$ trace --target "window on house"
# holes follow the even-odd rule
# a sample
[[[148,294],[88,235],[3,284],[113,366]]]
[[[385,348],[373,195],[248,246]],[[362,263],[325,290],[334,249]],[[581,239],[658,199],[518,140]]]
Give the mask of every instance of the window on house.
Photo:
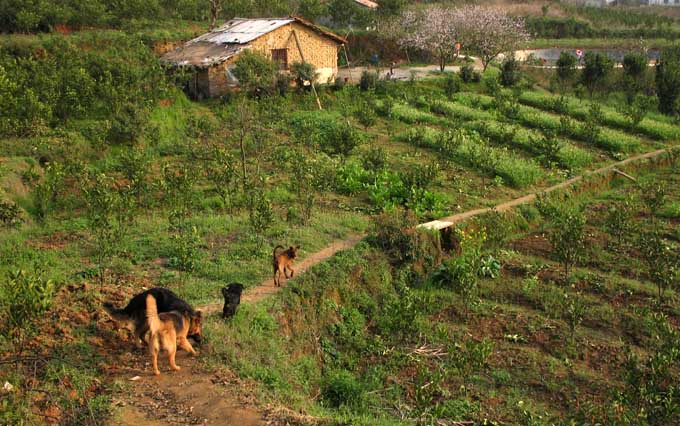
[[[288,64],[287,49],[272,49],[271,52],[273,61],[279,63],[279,68],[283,70],[289,69],[288,68]]]

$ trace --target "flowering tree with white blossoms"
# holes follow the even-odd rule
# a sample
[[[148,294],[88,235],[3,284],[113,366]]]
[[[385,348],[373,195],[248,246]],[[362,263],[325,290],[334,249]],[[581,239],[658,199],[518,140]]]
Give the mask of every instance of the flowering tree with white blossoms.
[[[530,36],[522,19],[511,17],[501,11],[487,7],[470,5],[462,8],[456,12],[458,41],[462,43],[464,50],[469,51],[479,56],[482,62],[484,71],[488,67],[489,63],[503,52],[512,52],[529,40]]]
[[[401,18],[397,24],[399,28],[398,44],[403,48],[414,48],[426,51],[438,58],[440,70],[444,71],[447,62],[454,58],[456,51],[455,46],[457,38],[458,12],[454,9],[437,6],[431,6],[419,11],[408,10],[401,13]]]

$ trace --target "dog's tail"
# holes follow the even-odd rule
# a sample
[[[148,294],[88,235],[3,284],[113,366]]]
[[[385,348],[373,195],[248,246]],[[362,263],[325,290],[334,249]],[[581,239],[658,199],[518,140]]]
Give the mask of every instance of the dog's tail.
[[[282,247],[284,246],[278,245],[273,249],[273,260],[276,261],[277,254],[277,250],[280,249],[284,250],[286,248]]]
[[[146,314],[149,327],[149,330],[152,335],[156,334],[160,331],[161,327],[161,321],[158,315],[156,300],[150,293],[146,299]]]
[[[106,311],[114,320],[123,322],[124,321],[128,321],[131,319],[129,314],[127,313],[125,309],[119,309],[114,306],[111,302],[104,302],[103,306]]]

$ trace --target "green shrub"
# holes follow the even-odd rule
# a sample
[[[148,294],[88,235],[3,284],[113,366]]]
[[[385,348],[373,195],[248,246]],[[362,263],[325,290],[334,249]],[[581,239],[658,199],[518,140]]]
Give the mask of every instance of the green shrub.
[[[247,93],[257,96],[272,94],[272,92],[278,71],[278,65],[268,57],[259,52],[248,49],[238,55],[237,59],[234,63],[233,74],[238,79],[240,87]]]
[[[513,54],[504,60],[501,66],[501,72],[499,77],[501,85],[505,87],[511,87],[516,85],[520,81],[522,76],[519,63]]]
[[[461,86],[459,78],[453,73],[449,73],[445,75],[443,80],[444,84],[444,91],[446,95],[450,98],[461,90]]]
[[[379,78],[377,72],[363,71],[360,78],[359,86],[362,91],[366,91],[375,89],[377,85]]]
[[[659,102],[659,110],[663,113],[669,115],[676,115],[680,113],[680,105],[678,101],[680,97],[680,47],[675,46],[666,49],[662,52],[659,63],[656,68],[656,91]]]
[[[49,309],[52,303],[55,290],[54,284],[51,280],[43,278],[44,272],[40,270],[29,272],[21,270],[9,272],[0,283],[0,297],[3,302],[0,306],[0,331],[4,337],[17,340],[20,345],[23,340],[33,329],[33,321]]]
[[[609,76],[613,68],[613,62],[605,53],[599,53],[587,52],[584,56],[584,66],[581,75],[581,83],[589,90],[591,97],[596,90],[602,91],[606,90]]]
[[[321,392],[323,401],[332,407],[339,408],[344,406],[351,407],[358,407],[363,401],[365,390],[363,386],[350,371],[341,369],[328,372],[323,378],[321,386]]]
[[[460,68],[460,77],[463,82],[468,83],[476,83],[481,81],[481,75],[479,72],[475,71],[473,65],[466,64]]]
[[[576,66],[579,59],[572,53],[566,51],[562,51],[556,63],[557,69],[557,74],[558,78],[563,85],[571,84],[575,79],[577,70]]]
[[[411,262],[419,258],[420,236],[415,227],[418,223],[413,211],[396,209],[382,213],[374,218],[372,235],[374,244],[387,253],[394,263],[399,264],[403,264]]]
[[[306,62],[293,62],[290,67],[290,71],[298,89],[311,88],[311,84],[313,84],[317,78],[318,74],[315,67],[311,64]]]
[[[23,221],[20,208],[14,203],[2,200],[0,200],[0,224],[7,227],[11,227],[15,226],[19,224]]]

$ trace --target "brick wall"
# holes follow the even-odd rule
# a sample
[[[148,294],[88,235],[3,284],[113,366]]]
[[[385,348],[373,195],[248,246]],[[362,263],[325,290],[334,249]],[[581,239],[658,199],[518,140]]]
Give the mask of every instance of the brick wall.
[[[313,64],[319,74],[318,82],[325,83],[334,79],[337,74],[337,55],[340,44],[333,40],[316,32],[309,28],[296,22],[277,29],[253,41],[250,45],[253,50],[257,50],[270,57],[272,49],[287,49],[289,65],[295,62],[302,62],[302,60],[293,35],[293,29],[297,35],[306,62]],[[225,94],[231,87],[225,72],[225,68],[232,64],[239,57],[237,56],[224,63],[216,66],[209,68],[209,96],[213,97]]]

